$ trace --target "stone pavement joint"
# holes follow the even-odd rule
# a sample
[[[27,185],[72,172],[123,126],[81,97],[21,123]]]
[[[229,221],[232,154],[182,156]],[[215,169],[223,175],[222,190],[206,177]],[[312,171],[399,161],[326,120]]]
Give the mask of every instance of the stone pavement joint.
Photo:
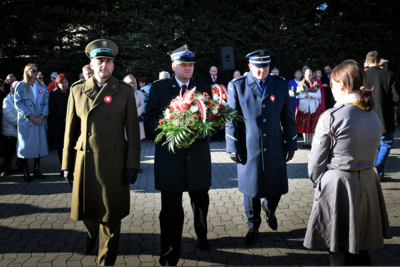
[[[185,223],[182,238],[182,253],[178,265],[190,266],[225,265],[329,265],[329,258],[327,250],[307,250],[302,245],[313,202],[314,191],[308,179],[307,166],[309,149],[299,149],[288,165],[289,192],[283,196],[276,212],[279,226],[277,231],[272,231],[265,222],[265,215],[260,228],[260,236],[255,244],[247,246],[243,240],[247,232],[247,227],[243,204],[243,195],[237,189],[237,175],[236,166],[225,152],[225,142],[213,142],[211,148],[213,182],[209,192],[210,202],[208,218],[208,239],[211,247],[209,251],[201,251],[196,246],[197,239],[193,226],[193,217],[188,194],[183,194],[183,205],[185,213]],[[48,178],[30,183],[23,182],[22,173],[17,173],[15,163],[10,176],[0,178],[1,189],[0,198],[0,266],[67,266],[96,266],[98,245],[90,255],[85,254],[84,247],[87,234],[82,222],[77,222],[69,218],[71,199],[71,187],[59,176],[60,168],[56,151],[52,150],[48,156],[42,158],[41,170]],[[142,142],[142,154],[141,161],[143,173],[139,174],[138,180],[131,188],[131,212],[122,222],[120,245],[116,265],[154,266],[158,264],[160,249],[160,237],[159,214],[161,209],[160,192],[154,189],[154,143]],[[386,163],[385,182],[381,183],[391,226],[394,237],[390,240],[385,240],[385,249],[370,252],[374,265],[400,265],[400,136],[400,132],[397,128],[393,149]],[[31,171],[33,168],[33,160],[29,160]],[[299,138],[299,148],[303,140]]]

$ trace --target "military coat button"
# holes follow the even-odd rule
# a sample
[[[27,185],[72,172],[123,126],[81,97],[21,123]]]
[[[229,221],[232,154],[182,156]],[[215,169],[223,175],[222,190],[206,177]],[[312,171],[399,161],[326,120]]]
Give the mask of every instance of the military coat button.
[[[189,161],[190,160],[190,156],[188,156]]]
[[[87,150],[87,153],[90,153],[90,150]]]
[[[109,137],[111,135],[108,133],[106,133],[106,136]]]
[[[263,122],[266,122],[266,119],[263,119]]]
[[[265,147],[263,151],[266,152],[267,150]]]
[[[107,154],[110,152],[106,151],[103,153]]]
[[[263,134],[263,137],[266,137],[266,134]]]
[[[88,133],[88,136],[91,136],[91,133]]]
[[[265,108],[265,105],[262,105],[263,108]]]

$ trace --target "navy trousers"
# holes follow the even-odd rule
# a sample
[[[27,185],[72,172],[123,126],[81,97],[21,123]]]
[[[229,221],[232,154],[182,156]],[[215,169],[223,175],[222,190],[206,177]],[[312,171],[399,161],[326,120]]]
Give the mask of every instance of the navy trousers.
[[[247,223],[249,228],[257,229],[260,227],[261,221],[261,203],[260,198],[254,198],[244,195],[243,194],[244,201],[244,205],[245,213],[248,219]],[[266,198],[262,203],[271,213],[272,214],[274,214],[281,198],[281,195],[277,196],[275,196],[270,198]]]

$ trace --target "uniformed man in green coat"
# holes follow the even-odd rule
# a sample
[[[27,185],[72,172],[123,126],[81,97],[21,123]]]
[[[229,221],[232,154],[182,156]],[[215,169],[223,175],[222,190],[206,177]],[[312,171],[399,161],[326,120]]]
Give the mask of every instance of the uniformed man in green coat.
[[[67,180],[73,186],[71,208],[71,218],[75,220],[82,220],[88,230],[88,236],[86,242],[86,253],[90,253],[95,246],[98,235],[99,237],[98,265],[114,265],[118,250],[121,223],[121,219],[129,214],[130,206],[130,184],[135,182],[140,165],[140,139],[139,124],[133,89],[128,85],[116,79],[112,74],[114,67],[113,60],[118,51],[117,45],[111,41],[102,39],[91,42],[86,48],[86,53],[91,59],[90,65],[94,71],[94,75],[86,81],[79,81],[72,85],[68,105],[62,164],[62,169]]]

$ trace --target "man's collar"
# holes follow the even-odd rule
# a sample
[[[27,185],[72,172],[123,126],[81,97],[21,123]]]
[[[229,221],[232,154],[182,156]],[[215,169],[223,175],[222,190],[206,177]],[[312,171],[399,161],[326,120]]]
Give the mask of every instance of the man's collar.
[[[93,76],[94,81],[96,82],[99,88],[100,88],[106,84],[111,76],[105,81],[103,85],[99,83],[95,77]]]
[[[187,83],[182,83],[175,75],[175,78],[180,88],[181,88],[183,84],[184,84],[188,87],[189,87],[190,79]]]

